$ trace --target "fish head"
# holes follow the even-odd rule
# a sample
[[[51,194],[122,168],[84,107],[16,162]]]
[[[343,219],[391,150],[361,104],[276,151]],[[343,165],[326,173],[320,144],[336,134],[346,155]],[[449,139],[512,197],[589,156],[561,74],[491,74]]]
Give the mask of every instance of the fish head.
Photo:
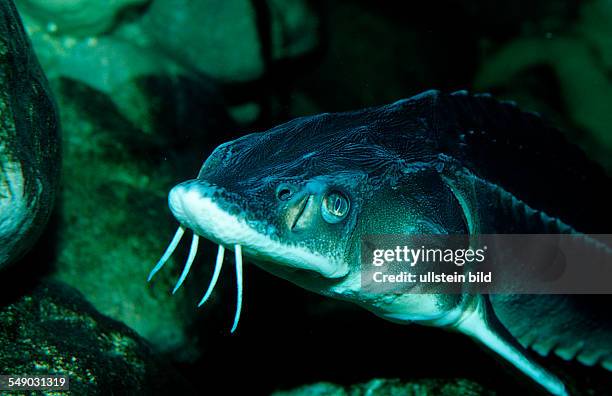
[[[457,232],[462,227],[460,216],[448,215],[449,192],[432,164],[425,161],[426,155],[408,160],[400,155],[396,148],[384,144],[388,137],[381,130],[389,112],[398,109],[395,104],[365,112],[326,114],[296,119],[265,132],[250,134],[218,146],[204,163],[197,178],[178,184],[169,193],[169,205],[172,212],[182,225],[191,229],[197,234],[224,246],[240,245],[244,254],[255,264],[274,274],[320,294],[356,302],[374,311],[381,311],[381,296],[368,296],[361,287],[360,241],[364,234]],[[414,149],[411,154],[423,154],[423,146],[409,142]]]
[[[305,138],[291,128],[278,128],[268,132],[251,134],[219,146],[205,162],[196,178],[179,184],[172,189],[169,195],[169,205],[175,217],[185,226],[202,236],[224,246],[241,245],[243,253],[254,262],[271,272],[300,284],[304,282],[316,284],[322,280],[333,280],[345,277],[350,271],[347,256],[361,201],[361,192],[368,175],[359,170],[334,165],[326,150],[319,150],[317,145],[301,144]]]

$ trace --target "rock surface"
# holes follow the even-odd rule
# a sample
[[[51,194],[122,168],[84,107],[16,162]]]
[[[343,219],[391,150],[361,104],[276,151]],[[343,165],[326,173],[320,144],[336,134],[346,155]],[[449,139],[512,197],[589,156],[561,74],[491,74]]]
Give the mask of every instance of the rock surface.
[[[146,280],[149,272],[163,252],[177,226],[167,208],[167,192],[177,182],[195,176],[204,158],[233,126],[222,106],[215,102],[214,94],[190,81],[180,82],[157,79],[139,81],[145,91],[150,90],[149,108],[143,108],[143,119],[154,129],[150,132],[124,118],[107,95],[76,81],[61,79],[54,82],[64,131],[64,147],[63,190],[58,231],[58,253],[53,276],[78,289],[102,313],[125,323],[154,344],[159,350],[179,354],[185,359],[198,353],[195,345],[197,337],[187,332],[197,314],[196,307],[206,281],[206,275],[212,265],[195,265],[195,278],[175,295],[170,294],[186,256],[188,248],[181,245],[168,265],[171,270],[158,274],[151,286]],[[203,248],[200,256],[203,263],[214,263],[213,249]]]
[[[266,62],[300,55],[313,49],[318,43],[318,20],[304,0],[254,2],[247,0],[219,0],[201,1],[179,0],[115,0],[109,3],[97,0],[57,1],[29,0],[19,4],[29,33],[49,79],[62,76],[74,78],[108,93],[136,78],[148,75],[192,75],[197,72],[223,82],[244,82],[259,78],[264,72]]]
[[[119,13],[124,12],[126,8],[147,4],[148,0],[26,0],[19,0],[20,7],[30,15],[35,17],[50,30],[56,32],[69,32],[76,36],[86,36],[101,33],[112,27]]]
[[[29,40],[23,29],[20,19],[11,1],[2,1],[0,5],[0,270],[24,254],[36,240],[47,222],[51,212],[58,183],[60,161],[59,130],[55,107],[47,86],[47,81],[32,51]]]
[[[495,395],[495,393],[484,388],[480,385],[476,383],[461,379],[450,380],[428,379],[419,380],[408,382],[392,379],[375,379],[366,383],[353,385],[347,387],[325,382],[307,385],[290,390],[273,392],[273,396],[423,396],[427,395],[448,396],[453,396],[457,395],[468,396]]]
[[[150,346],[133,331],[122,324],[98,313],[77,291],[62,283],[48,282],[41,284],[31,292],[0,308],[0,368],[5,375],[68,375],[71,394],[85,395],[100,394],[162,394],[172,392],[183,394],[193,393],[179,375],[157,357]]]

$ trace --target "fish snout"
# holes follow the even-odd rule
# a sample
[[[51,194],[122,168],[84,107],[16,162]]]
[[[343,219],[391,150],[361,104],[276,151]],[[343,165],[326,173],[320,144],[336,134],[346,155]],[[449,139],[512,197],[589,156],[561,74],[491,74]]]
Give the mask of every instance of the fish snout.
[[[179,184],[172,188],[168,196],[168,204],[171,211],[175,218],[182,224],[190,229],[197,230],[199,221],[201,217],[201,213],[203,203],[208,200],[213,200],[222,192],[220,188],[203,180],[196,179],[186,181]]]
[[[172,188],[168,196],[168,204],[171,211],[175,218],[182,224],[189,228],[194,229],[193,225],[191,221],[189,202],[193,202],[195,199],[199,199],[199,193],[195,190],[190,182],[184,182]]]

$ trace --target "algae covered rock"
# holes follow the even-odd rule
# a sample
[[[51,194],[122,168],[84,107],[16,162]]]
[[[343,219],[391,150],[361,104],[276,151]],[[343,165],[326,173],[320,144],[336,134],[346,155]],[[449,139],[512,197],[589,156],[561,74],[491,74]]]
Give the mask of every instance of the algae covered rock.
[[[36,49],[49,76],[57,101],[64,132],[62,183],[53,276],[78,289],[101,312],[125,323],[150,341],[162,352],[169,352],[182,359],[190,359],[197,355],[197,330],[189,334],[204,281],[189,283],[175,296],[170,295],[176,274],[168,273],[156,278],[152,286],[146,282],[148,272],[163,251],[176,226],[167,210],[167,191],[178,181],[195,174],[210,151],[237,129],[227,113],[213,81],[203,76],[192,77],[149,40],[151,35],[143,30],[143,19],[151,7],[131,8],[136,2],[111,2],[117,14],[112,26],[95,36],[83,36],[77,28],[73,32],[66,22],[56,29],[48,29],[54,3],[46,4],[46,19],[42,20],[24,3],[19,4]],[[82,13],[95,11],[95,1],[82,1]],[[179,253],[171,263],[178,272],[185,257]],[[210,269],[202,267],[201,274],[204,279]],[[64,17],[77,18],[78,12]]]
[[[266,51],[273,60],[300,55],[313,49],[317,44],[317,20],[305,1],[300,0],[255,2],[247,0],[213,0],[196,2],[188,0],[155,0],[143,20],[143,31],[150,35],[153,42],[183,62],[212,77],[226,81],[249,81],[260,77],[264,73]],[[261,25],[267,22],[258,22],[258,18],[268,20],[269,26]],[[266,34],[270,35],[270,42],[266,42]]]
[[[227,80],[249,80],[257,77],[262,73],[264,65],[261,55],[262,45],[259,38],[255,11],[250,0],[219,0],[194,2],[189,0],[155,0],[143,20],[143,32],[150,35],[153,42],[184,64],[190,65],[211,76]]]
[[[4,375],[68,375],[71,394],[87,395],[94,394],[162,394],[173,390],[182,393],[191,393],[184,380],[175,372],[156,357],[148,344],[133,331],[124,325],[98,313],[77,291],[62,283],[52,282],[41,284],[30,293],[20,297],[11,303],[0,307],[0,369]]]
[[[59,79],[54,84],[64,130],[63,192],[60,203],[61,209],[58,230],[58,243],[54,277],[78,289],[102,313],[125,323],[151,342],[161,351],[179,354],[186,359],[198,352],[194,345],[198,338],[187,332],[197,315],[195,310],[209,266],[197,266],[201,276],[172,296],[171,291],[188,249],[181,249],[170,264],[174,270],[159,276],[152,285],[147,283],[147,275],[165,248],[177,225],[172,219],[167,208],[167,192],[179,180],[197,172],[202,160],[214,147],[219,139],[225,139],[224,132],[234,129],[222,105],[216,102],[214,94],[190,81],[180,83],[156,79],[138,82],[150,90],[151,107],[149,124],[156,128],[149,133],[124,118],[107,95],[74,80]],[[205,258],[214,249],[203,249],[200,256],[203,262],[213,263],[215,257]]]
[[[318,43],[318,20],[305,0],[251,2],[247,0],[215,0],[201,1],[179,0],[115,0],[111,1],[89,0],[60,1],[28,0],[18,4],[38,55],[49,78],[66,77],[76,79],[107,93],[137,78],[150,75],[183,76],[203,74],[220,81],[239,82],[250,81],[262,76],[267,62],[301,55],[313,49]]]
[[[47,222],[52,209],[57,188],[60,162],[59,129],[55,107],[45,77],[31,48],[29,40],[23,29],[20,19],[11,1],[2,1],[0,5],[0,269],[22,256],[36,240]]]
[[[447,396],[463,395],[464,396],[471,396],[494,395],[495,393],[486,389],[477,383],[462,379],[450,379],[446,380],[438,379],[424,379],[407,382],[404,382],[397,379],[374,379],[366,383],[358,384],[346,387],[330,383],[325,382],[302,386],[291,390],[273,392],[273,396],[424,396],[428,395]]]
[[[150,0],[34,0],[20,0],[20,6],[31,15],[37,18],[43,25],[48,27],[51,31],[68,32],[77,35],[90,35],[103,32],[108,29],[114,24],[118,14],[127,8],[145,4]]]
[[[260,109],[252,100],[260,100],[266,89],[253,89],[240,85],[264,78],[272,63],[302,56],[314,50],[319,44],[319,22],[316,14],[305,0],[255,2],[247,0],[218,1],[156,0],[116,0],[109,2],[94,0],[76,0],[68,2],[28,0],[17,4],[45,73],[50,80],[65,78],[76,80],[109,95],[121,113],[137,125],[141,120],[139,108],[148,106],[148,99],[138,84],[141,80],[151,78],[210,80],[230,86],[232,99],[237,106],[231,114],[240,122],[251,122],[258,116]],[[100,24],[92,23],[100,18]]]

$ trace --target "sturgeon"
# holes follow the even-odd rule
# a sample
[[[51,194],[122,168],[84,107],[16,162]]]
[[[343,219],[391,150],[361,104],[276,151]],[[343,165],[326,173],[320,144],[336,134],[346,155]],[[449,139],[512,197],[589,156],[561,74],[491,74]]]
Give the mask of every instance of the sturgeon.
[[[208,299],[218,279],[226,249],[235,250],[238,293],[238,306],[231,332],[237,327],[242,299],[242,255],[265,270],[305,288],[333,298],[351,301],[390,321],[442,327],[463,333],[485,345],[554,395],[568,395],[565,383],[535,360],[529,349],[544,355],[552,354],[612,370],[612,329],[609,313],[600,315],[596,311],[580,309],[575,295],[526,295],[367,293],[360,285],[360,239],[365,234],[473,234],[602,233],[609,229],[612,182],[602,169],[587,159],[582,151],[566,141],[560,132],[546,125],[538,115],[521,111],[512,103],[495,101],[490,95],[475,95],[462,91],[449,94],[430,91],[388,105],[349,112],[317,115],[295,119],[265,132],[247,135],[218,146],[204,163],[197,177],[179,184],[169,192],[169,206],[180,225],[169,247],[151,272],[149,279],[165,264],[187,229],[194,231],[188,260],[174,291],[182,284],[194,259],[200,236],[220,245],[213,277],[200,305]]]

